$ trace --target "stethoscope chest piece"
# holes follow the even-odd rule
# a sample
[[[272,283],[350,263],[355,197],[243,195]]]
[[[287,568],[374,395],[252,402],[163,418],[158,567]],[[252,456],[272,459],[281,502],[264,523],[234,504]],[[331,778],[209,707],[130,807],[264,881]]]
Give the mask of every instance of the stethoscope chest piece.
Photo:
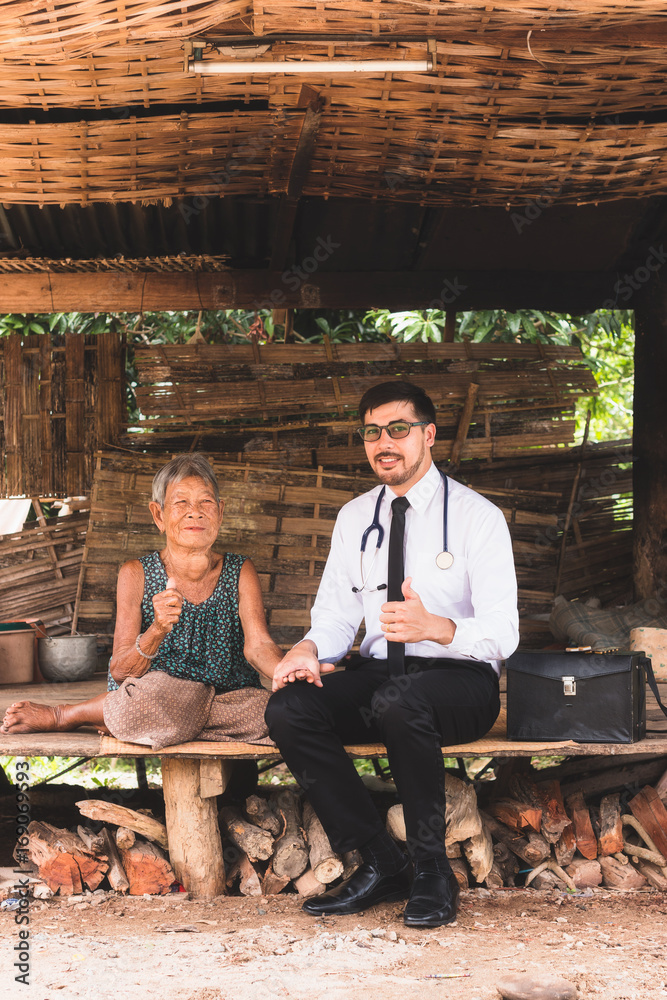
[[[435,561],[438,568],[442,570],[447,570],[454,564],[454,557],[451,552],[445,550],[440,552],[436,557]]]

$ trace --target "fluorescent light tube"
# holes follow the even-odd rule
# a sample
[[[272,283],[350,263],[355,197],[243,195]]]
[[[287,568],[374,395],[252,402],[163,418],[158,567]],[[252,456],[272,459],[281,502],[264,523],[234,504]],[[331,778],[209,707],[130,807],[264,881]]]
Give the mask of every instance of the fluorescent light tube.
[[[430,72],[433,67],[432,60],[428,58],[423,60],[332,60],[310,61],[267,61],[263,60],[249,61],[229,60],[231,61],[203,60],[189,61],[188,72],[206,74],[250,75],[265,74],[321,74],[326,75],[344,73],[383,73]]]

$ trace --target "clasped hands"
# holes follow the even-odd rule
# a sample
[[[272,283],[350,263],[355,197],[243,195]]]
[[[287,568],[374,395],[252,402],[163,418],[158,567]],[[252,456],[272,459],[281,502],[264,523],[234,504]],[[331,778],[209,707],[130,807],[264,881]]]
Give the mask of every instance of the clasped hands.
[[[320,675],[335,670],[335,664],[325,662],[320,664],[317,654],[317,647],[311,640],[305,639],[290,650],[277,665],[274,671],[272,681],[272,692],[277,691],[289,683],[304,680],[317,686],[323,686]]]
[[[386,638],[390,642],[413,643],[429,640],[445,645],[452,641],[457,626],[449,619],[435,615],[427,611],[417,593],[411,589],[412,577],[407,577],[401,587],[405,601],[388,602],[382,605],[379,621]],[[315,644],[309,640],[305,640],[288,652],[276,668],[273,677],[273,692],[297,680],[303,680],[322,687],[321,674],[335,670],[334,663],[319,663]]]

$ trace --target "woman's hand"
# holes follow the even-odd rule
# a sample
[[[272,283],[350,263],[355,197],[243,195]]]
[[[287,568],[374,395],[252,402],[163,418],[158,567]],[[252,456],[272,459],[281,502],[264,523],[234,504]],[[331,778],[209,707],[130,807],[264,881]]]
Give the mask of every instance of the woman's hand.
[[[182,611],[183,597],[177,590],[175,580],[170,577],[167,582],[167,586],[165,590],[156,594],[152,599],[155,617],[153,625],[164,635],[168,634],[179,619]]]
[[[330,663],[320,663],[318,659],[315,645],[309,640],[304,640],[290,650],[276,667],[273,676],[272,688],[274,692],[295,681],[306,681],[322,688],[321,674],[333,671],[336,665]]]

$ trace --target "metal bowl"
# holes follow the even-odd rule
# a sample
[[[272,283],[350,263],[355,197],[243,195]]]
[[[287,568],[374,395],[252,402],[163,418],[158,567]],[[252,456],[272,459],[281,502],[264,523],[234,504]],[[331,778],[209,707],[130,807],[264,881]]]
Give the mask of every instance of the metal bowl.
[[[69,682],[90,679],[96,671],[98,662],[97,653],[97,636],[85,635],[83,636],[63,636],[38,638],[38,661],[41,672],[45,679],[52,682]]]

